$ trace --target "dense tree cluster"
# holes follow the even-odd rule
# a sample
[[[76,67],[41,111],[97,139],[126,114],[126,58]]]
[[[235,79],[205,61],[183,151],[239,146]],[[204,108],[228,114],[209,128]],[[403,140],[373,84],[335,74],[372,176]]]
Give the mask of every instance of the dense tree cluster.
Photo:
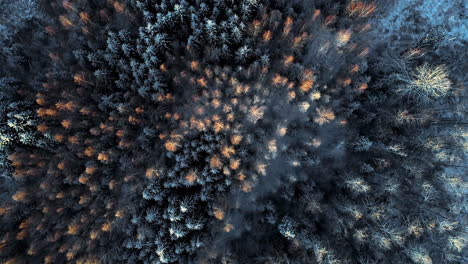
[[[400,42],[384,45],[373,28],[389,27],[379,16],[398,6],[358,0],[327,1],[323,0],[158,0],[63,0],[45,1],[22,0],[22,8],[9,1],[0,3],[6,23],[1,25],[0,112],[0,144],[2,172],[0,202],[0,262],[5,263],[432,263],[463,263],[467,261],[466,198],[466,85],[463,37],[458,37],[456,46],[433,29],[413,37],[402,31]],[[394,31],[386,30],[386,39],[392,39]]]
[[[34,31],[48,20],[46,16],[38,12],[38,6],[34,1],[2,1],[0,5],[0,17],[1,21],[0,32],[0,78],[0,173],[4,176],[2,180],[8,181],[8,175],[12,172],[7,160],[7,156],[13,146],[30,146],[43,147],[47,146],[47,141],[40,137],[35,130],[37,119],[34,114],[33,103],[25,99],[29,84],[37,84],[43,74],[42,67],[44,53],[41,49],[41,45],[47,45],[47,40],[43,31]],[[30,75],[29,72],[37,72],[37,75]]]

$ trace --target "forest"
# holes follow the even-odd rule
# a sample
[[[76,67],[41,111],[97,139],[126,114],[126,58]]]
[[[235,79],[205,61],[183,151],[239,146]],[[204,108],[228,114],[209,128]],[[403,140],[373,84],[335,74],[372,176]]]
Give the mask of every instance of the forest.
[[[115,264],[122,263],[161,264],[166,263],[215,264],[468,264],[468,95],[466,87],[468,80],[468,6],[463,0],[0,0],[0,264]]]

